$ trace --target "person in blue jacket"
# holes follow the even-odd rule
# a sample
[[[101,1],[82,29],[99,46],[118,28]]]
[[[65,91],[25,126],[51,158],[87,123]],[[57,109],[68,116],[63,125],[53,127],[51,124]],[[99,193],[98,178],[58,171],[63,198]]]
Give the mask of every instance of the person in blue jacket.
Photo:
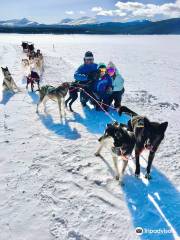
[[[95,77],[97,73],[98,64],[94,63],[94,57],[92,52],[89,51],[85,53],[84,60],[84,64],[79,67],[75,73],[74,76],[75,81],[80,83],[81,84],[85,85],[86,86],[82,88],[91,95],[92,91],[93,82],[95,81]],[[86,106],[87,101],[89,100],[89,96],[83,91],[81,91],[80,96],[80,100],[83,106]]]
[[[98,68],[98,76],[94,84],[94,91],[97,97],[97,98],[102,105],[101,106],[107,111],[108,111],[108,107],[110,104],[110,97],[112,93],[112,80],[110,76],[107,73],[106,65],[104,64],[100,64]],[[101,109],[99,105],[96,105],[96,110],[101,110]]]

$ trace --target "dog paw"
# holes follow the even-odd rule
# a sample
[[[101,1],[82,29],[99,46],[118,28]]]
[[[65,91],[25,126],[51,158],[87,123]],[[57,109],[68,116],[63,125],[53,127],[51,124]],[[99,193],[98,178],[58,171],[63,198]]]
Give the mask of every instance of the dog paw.
[[[96,152],[95,155],[97,157],[101,156],[100,153]]]
[[[147,173],[145,174],[145,178],[149,180],[152,179],[151,175]]]
[[[140,177],[140,174],[135,174],[135,177],[138,178]]]

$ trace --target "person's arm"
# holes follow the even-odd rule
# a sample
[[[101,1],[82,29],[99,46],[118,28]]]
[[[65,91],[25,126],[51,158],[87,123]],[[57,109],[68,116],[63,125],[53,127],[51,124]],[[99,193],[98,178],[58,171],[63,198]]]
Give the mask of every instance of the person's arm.
[[[117,81],[117,85],[121,88],[125,87],[124,86],[124,79],[121,75],[120,73],[117,77],[118,78]]]
[[[112,82],[112,78],[110,77],[108,77],[108,85],[106,91],[107,94],[111,94],[112,92],[113,87]]]
[[[121,79],[121,83],[123,87],[124,85],[124,79],[120,74]]]
[[[113,88],[113,84],[112,79],[111,77],[108,77],[108,88]]]
[[[82,66],[80,66],[77,70],[74,75],[74,79],[77,81],[83,82],[81,81],[87,81],[88,80],[88,76],[87,75],[82,73]]]

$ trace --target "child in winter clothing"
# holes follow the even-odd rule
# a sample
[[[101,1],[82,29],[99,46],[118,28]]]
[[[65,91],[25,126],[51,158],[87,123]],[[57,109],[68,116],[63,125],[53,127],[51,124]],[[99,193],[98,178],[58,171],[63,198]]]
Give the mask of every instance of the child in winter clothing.
[[[108,75],[112,78],[113,89],[112,94],[110,98],[110,102],[111,104],[114,100],[114,106],[115,108],[119,108],[121,105],[122,96],[124,92],[124,80],[123,78],[117,69],[115,65],[111,62],[110,61],[107,67],[107,71]]]
[[[98,77],[94,84],[94,91],[97,96],[97,100],[98,98],[99,102],[102,102],[102,107],[106,110],[108,110],[108,106],[110,103],[110,98],[112,91],[112,81],[111,77],[107,74],[106,67],[106,65],[102,64],[100,64],[98,68]],[[96,109],[99,110],[99,106],[97,105]]]

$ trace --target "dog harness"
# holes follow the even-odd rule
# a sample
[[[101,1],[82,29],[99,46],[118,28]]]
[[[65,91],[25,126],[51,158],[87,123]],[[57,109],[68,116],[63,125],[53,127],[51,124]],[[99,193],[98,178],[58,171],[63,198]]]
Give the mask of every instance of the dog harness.
[[[128,161],[128,159],[127,155],[124,155],[121,149],[121,147],[112,147],[112,152],[118,155],[119,156],[121,156],[123,160]]]
[[[139,128],[144,128],[144,117],[138,116],[136,116],[132,118],[131,121],[131,125],[134,130],[134,128],[135,126]]]

